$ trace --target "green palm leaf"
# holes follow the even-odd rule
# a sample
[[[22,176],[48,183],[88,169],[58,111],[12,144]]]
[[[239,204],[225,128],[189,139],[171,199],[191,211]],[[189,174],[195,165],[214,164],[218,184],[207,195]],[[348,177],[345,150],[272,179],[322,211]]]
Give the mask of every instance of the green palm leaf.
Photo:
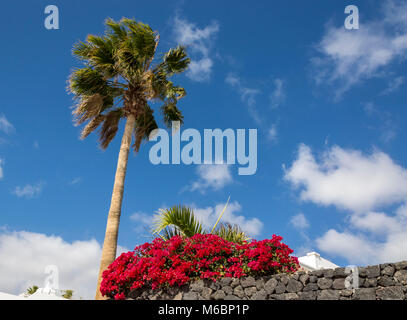
[[[249,241],[250,239],[243,231],[238,225],[234,225],[226,223],[227,224],[220,224],[219,226],[213,233],[228,241],[234,242],[237,243],[241,243]]]
[[[26,293],[30,295],[34,294],[38,289],[38,286],[34,285],[31,287],[27,288]]]
[[[180,206],[175,206],[169,209],[160,209],[156,217],[153,230],[152,231],[153,234],[160,234],[161,231],[165,231],[165,235],[163,237],[168,240],[172,235],[182,235],[187,237],[191,237],[196,234],[200,234],[203,233],[203,228],[201,224],[195,217],[192,210],[188,207],[179,205]]]

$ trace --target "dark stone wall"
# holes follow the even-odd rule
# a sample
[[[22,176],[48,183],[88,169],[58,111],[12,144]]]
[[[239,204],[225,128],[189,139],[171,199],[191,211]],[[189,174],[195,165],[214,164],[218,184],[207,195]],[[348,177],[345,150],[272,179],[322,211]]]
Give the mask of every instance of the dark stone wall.
[[[199,280],[187,285],[163,290],[135,290],[130,294],[130,299],[161,300],[407,300],[407,261],[392,263],[357,268],[359,284],[357,288],[346,288],[346,278],[351,279],[349,273],[345,273],[345,268],[330,269],[308,272],[300,271],[292,275],[280,274],[255,278],[254,277],[236,278],[223,278],[215,282],[208,280]]]

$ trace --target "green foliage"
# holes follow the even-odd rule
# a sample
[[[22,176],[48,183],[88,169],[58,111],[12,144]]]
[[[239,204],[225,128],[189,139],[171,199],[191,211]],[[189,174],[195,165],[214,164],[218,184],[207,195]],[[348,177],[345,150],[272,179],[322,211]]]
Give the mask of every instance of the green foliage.
[[[69,290],[64,290],[64,294],[62,296],[63,298],[70,299],[72,298],[73,294],[74,291],[72,290],[67,289]]]
[[[207,234],[209,233],[196,218],[192,209],[185,206],[177,205],[179,206],[174,206],[169,209],[160,209],[155,217],[154,226],[151,231],[154,234],[158,235],[165,240],[171,239],[174,235],[179,235],[187,237],[191,237],[197,234]],[[250,239],[242,230],[238,225],[226,224],[221,223],[218,227],[218,223],[226,209],[229,199],[210,233],[217,235],[228,241],[231,241],[237,243],[241,243],[249,241]]]
[[[250,239],[243,231],[238,225],[234,225],[226,223],[227,224],[221,224],[218,228],[214,230],[213,234],[217,235],[226,240],[229,241],[237,243],[242,243],[246,241],[251,240]]]
[[[162,65],[159,65],[169,74],[180,73],[186,70],[188,66],[190,61],[186,54],[184,48],[181,46],[176,47],[178,48],[171,49],[165,54],[163,59],[164,61]]]
[[[182,235],[187,237],[191,237],[196,234],[203,232],[203,228],[199,221],[195,217],[192,210],[188,207],[179,205],[180,206],[175,206],[169,209],[159,209],[159,214],[156,218],[155,224],[155,228],[153,230],[153,234],[159,234],[162,230],[164,233],[164,238],[169,239],[175,235]]]
[[[38,289],[39,287],[37,285],[33,285],[32,287],[27,288],[26,293],[30,295],[34,294]]]
[[[84,66],[73,70],[69,78],[68,91],[73,94],[77,102],[73,113],[77,126],[88,122],[82,131],[81,138],[85,138],[99,127],[99,138],[101,147],[105,149],[114,138],[118,130],[120,120],[132,114],[136,118],[136,122],[133,133],[135,137],[134,150],[138,151],[143,140],[147,140],[152,130],[158,128],[149,101],[162,103],[161,110],[165,125],[170,126],[172,121],[183,121],[183,116],[177,105],[178,101],[187,94],[184,88],[174,85],[170,78],[175,74],[185,72],[190,62],[184,47],[178,46],[163,54],[157,63],[153,64],[160,36],[146,24],[127,18],[123,18],[117,22],[109,18],[105,21],[106,27],[105,34],[100,36],[88,35],[85,41],[80,41],[74,45],[72,53]]]

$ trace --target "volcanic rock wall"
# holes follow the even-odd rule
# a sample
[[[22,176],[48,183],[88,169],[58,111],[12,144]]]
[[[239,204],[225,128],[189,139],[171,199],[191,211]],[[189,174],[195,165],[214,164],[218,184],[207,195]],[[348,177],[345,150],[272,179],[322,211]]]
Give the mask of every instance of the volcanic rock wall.
[[[308,272],[300,271],[292,275],[280,274],[255,278],[254,277],[236,278],[222,278],[216,282],[203,280],[199,280],[187,285],[163,290],[135,290],[130,294],[130,299],[161,300],[292,300],[407,300],[407,261],[385,264],[363,267],[357,267],[352,274],[344,268],[330,269]]]

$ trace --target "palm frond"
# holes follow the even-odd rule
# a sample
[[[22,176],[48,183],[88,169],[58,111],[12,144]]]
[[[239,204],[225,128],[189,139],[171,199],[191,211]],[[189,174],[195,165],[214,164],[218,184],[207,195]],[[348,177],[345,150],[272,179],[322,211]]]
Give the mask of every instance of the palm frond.
[[[73,295],[73,292],[75,291],[71,290],[67,289],[69,290],[64,290],[64,294],[61,296],[64,297],[66,299],[71,299]]]
[[[178,46],[178,47],[170,49],[167,53],[164,54],[163,61],[163,65],[168,74],[170,75],[184,72],[188,67],[190,63],[190,58],[188,58],[184,47],[182,46]]]
[[[168,240],[177,235],[179,236],[183,236],[183,234],[178,228],[171,226],[169,226],[160,232],[162,232],[162,235],[160,234],[163,240]]]
[[[154,227],[152,230],[152,234],[158,234],[162,231],[166,229],[166,235],[181,234],[187,237],[191,237],[196,234],[203,233],[203,227],[200,222],[196,219],[192,210],[188,207],[179,205],[180,206],[175,206],[169,209],[163,209],[159,210],[158,215],[155,219]],[[167,228],[174,228],[172,231]]]
[[[120,119],[124,116],[123,109],[119,108],[109,112],[104,118],[102,126],[100,130],[100,134],[99,138],[100,144],[103,149],[106,149],[115,136],[118,130],[119,126]]]
[[[146,64],[148,66],[154,55],[156,46],[156,33],[147,25],[131,19],[123,18],[119,23],[119,25],[114,25],[116,35],[118,31],[121,36],[125,29],[127,33],[126,37],[122,37],[121,40],[120,45],[115,53],[115,56],[117,63],[121,68],[126,70],[126,74],[131,78],[142,72],[146,71]],[[119,30],[119,26],[121,26],[121,30]]]
[[[125,39],[127,36],[127,31],[123,23],[117,22],[110,18],[105,19],[105,23],[108,27],[111,30],[108,30],[108,33],[121,40]]]
[[[93,49],[94,51],[94,46],[87,42],[79,41],[73,45],[72,54],[80,60],[85,62],[89,62],[90,58],[91,60]]]
[[[221,223],[217,229],[213,231],[213,234],[217,235],[226,240],[229,241],[237,243],[241,243],[249,241],[250,239],[243,231],[238,225],[232,225],[227,223],[225,224]]]
[[[216,227],[223,215],[226,210],[227,207],[230,200],[230,196],[229,196],[224,208],[220,214],[216,222],[211,231],[211,234],[215,229]]]
[[[98,128],[101,123],[105,120],[106,116],[104,115],[99,114],[89,121],[88,123],[83,129],[81,133],[81,138],[82,140],[86,138],[90,134]]]
[[[38,286],[37,285],[33,285],[32,287],[27,288],[26,293],[30,295],[34,294],[38,289]]]
[[[140,113],[136,119],[136,122],[134,130],[135,141],[133,145],[134,151],[138,152],[141,144],[143,140],[148,140],[150,134],[153,130],[159,128],[155,120],[153,113],[154,111],[146,104],[143,109],[142,113]]]
[[[176,104],[172,103],[169,103],[162,106],[162,111],[164,119],[163,118],[165,125],[170,129],[172,125],[172,121],[179,121],[181,125],[182,123],[183,125],[183,118],[184,118],[180,110],[178,109]]]
[[[117,75],[116,64],[114,56],[115,52],[115,42],[113,38],[109,36],[102,36],[88,35],[86,42],[79,41],[74,45],[72,53],[79,59],[85,62],[93,68],[101,73],[105,76],[109,78]]]
[[[80,125],[90,119],[100,115],[103,110],[104,105],[104,101],[102,96],[98,93],[88,96],[83,96],[77,106],[72,113],[75,117],[75,121],[76,125]]]
[[[97,93],[101,94],[103,96],[108,95],[109,90],[109,86],[106,80],[102,74],[98,71],[89,67],[85,67],[83,68],[74,70],[71,75],[69,79],[69,83],[68,90],[72,93],[77,97],[86,96],[90,96]]]

